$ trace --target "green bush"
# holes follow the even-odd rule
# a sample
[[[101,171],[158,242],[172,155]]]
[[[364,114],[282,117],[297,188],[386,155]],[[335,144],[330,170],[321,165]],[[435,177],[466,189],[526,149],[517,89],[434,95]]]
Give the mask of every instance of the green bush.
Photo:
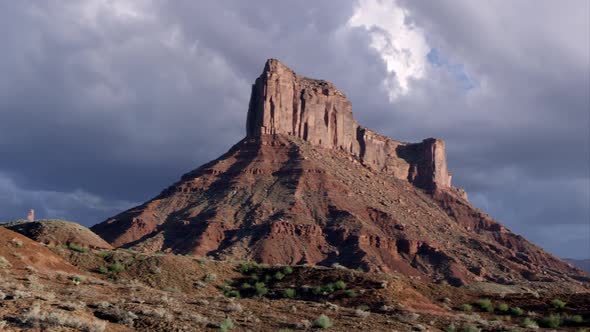
[[[552,314],[550,315],[545,317],[538,321],[538,322],[541,327],[552,328],[556,328],[560,326],[562,322],[561,317],[558,315]]]
[[[344,290],[346,287],[346,283],[344,281],[340,280],[335,283],[334,282],[334,287],[338,290]]]
[[[240,292],[238,290],[230,288],[226,288],[223,290],[223,294],[227,297],[236,298],[240,298],[241,296]]]
[[[316,327],[323,329],[325,329],[329,328],[333,326],[333,324],[328,316],[322,314],[313,322],[313,326]]]
[[[566,306],[566,302],[563,301],[559,299],[555,299],[551,301],[551,305],[555,308],[558,309],[562,309]]]
[[[471,312],[473,309],[471,305],[469,304],[462,304],[459,308],[460,311],[469,312]]]
[[[268,294],[268,290],[264,282],[256,282],[254,286],[256,295],[260,297],[262,297]]]
[[[332,283],[330,283],[322,287],[322,293],[325,293],[323,292],[330,294],[328,293],[333,293],[335,290],[335,285]]]
[[[537,325],[535,321],[529,318],[524,318],[520,323],[520,327],[525,328],[532,328],[537,327]]]
[[[97,269],[97,273],[98,272],[102,274],[106,274],[110,271],[109,270],[106,266],[101,266]]]
[[[113,273],[119,273],[125,270],[125,266],[119,262],[113,262],[115,263],[110,264],[108,268],[109,271]]]
[[[222,332],[226,332],[231,330],[234,329],[235,326],[233,322],[230,318],[225,318],[220,324],[219,331]]]
[[[88,248],[74,243],[69,243],[68,247],[70,250],[82,253],[84,253],[88,251]]]
[[[255,273],[259,267],[257,263],[253,262],[242,262],[238,268],[238,271],[243,274],[246,275],[251,273]]]
[[[346,290],[345,291],[345,295],[350,298],[353,298],[357,296],[356,292],[354,290],[350,289]]]
[[[296,296],[296,292],[295,289],[289,288],[284,290],[283,289],[282,296],[286,298],[294,298]]]
[[[578,325],[583,323],[584,321],[583,317],[580,315],[574,315],[566,318],[564,323],[568,325]]]
[[[248,290],[253,288],[254,287],[250,284],[245,282],[246,283],[242,283],[240,287],[240,289],[244,290]]]
[[[498,311],[503,312],[507,312],[509,311],[509,307],[508,304],[504,303],[500,303],[497,307]]]
[[[443,331],[446,332],[455,332],[456,330],[456,328],[454,324],[452,322],[451,324],[445,327]]]
[[[464,332],[479,332],[480,330],[476,327],[472,325],[464,325],[461,331]]]
[[[99,252],[98,251],[97,255],[103,258],[105,258],[109,256],[110,254],[110,252],[106,250],[104,250]]]
[[[519,307],[514,307],[510,308],[510,314],[514,316],[522,316],[524,314],[524,310]]]
[[[275,279],[280,281],[281,280],[286,276],[281,272],[279,271],[275,273],[274,277]]]
[[[291,266],[287,266],[283,268],[283,273],[286,275],[292,274],[294,270],[293,269]]]
[[[321,295],[323,292],[323,288],[319,286],[317,286],[312,289],[312,293],[315,295]]]
[[[82,282],[84,281],[84,277],[77,275],[76,275],[71,278],[73,284],[78,285]]]
[[[487,299],[481,299],[476,302],[477,306],[483,311],[489,312],[493,312],[494,310],[494,308],[491,300],[486,298]]]

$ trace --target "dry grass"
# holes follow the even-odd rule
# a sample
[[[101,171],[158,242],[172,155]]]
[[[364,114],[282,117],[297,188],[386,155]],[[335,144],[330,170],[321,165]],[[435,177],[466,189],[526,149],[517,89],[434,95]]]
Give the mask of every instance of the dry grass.
[[[101,320],[89,318],[83,316],[62,311],[43,311],[39,303],[35,303],[21,318],[21,322],[28,327],[34,327],[44,329],[48,329],[54,327],[66,327],[78,329],[87,332],[101,332],[106,330],[106,322]]]

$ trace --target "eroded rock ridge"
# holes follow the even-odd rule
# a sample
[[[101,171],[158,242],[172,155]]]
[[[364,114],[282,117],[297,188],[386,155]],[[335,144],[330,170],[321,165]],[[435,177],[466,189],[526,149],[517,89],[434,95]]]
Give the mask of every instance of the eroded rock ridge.
[[[317,146],[346,151],[361,160],[363,164],[377,171],[389,173],[400,179],[406,179],[418,187],[425,189],[447,189],[465,195],[452,187],[450,174],[447,168],[445,145],[444,141],[432,138],[426,139],[419,143],[405,143],[388,138],[358,124],[352,113],[352,105],[345,95],[330,82],[307,78],[299,75],[275,59],[268,59],[263,72],[253,84],[247,119],[247,137],[281,134],[295,136]]]

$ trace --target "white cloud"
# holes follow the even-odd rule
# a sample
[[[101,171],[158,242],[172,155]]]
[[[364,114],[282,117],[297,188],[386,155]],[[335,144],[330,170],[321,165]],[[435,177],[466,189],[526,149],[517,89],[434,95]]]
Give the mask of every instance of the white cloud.
[[[430,49],[423,32],[420,28],[409,24],[406,19],[406,10],[401,7],[393,0],[360,0],[349,22],[350,27],[363,27],[368,30],[371,36],[371,47],[378,51],[387,66],[387,70],[395,75],[393,79],[385,82],[390,91],[390,98],[393,99],[399,95],[407,93],[410,87],[410,80],[424,78],[427,62],[427,55]]]

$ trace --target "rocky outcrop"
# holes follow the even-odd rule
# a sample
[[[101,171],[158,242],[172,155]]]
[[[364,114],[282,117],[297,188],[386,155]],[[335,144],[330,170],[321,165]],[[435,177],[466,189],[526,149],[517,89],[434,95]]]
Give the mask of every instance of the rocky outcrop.
[[[344,94],[327,81],[312,79],[300,76],[277,60],[271,58],[266,64],[263,72],[253,85],[247,120],[247,137],[254,137],[264,135],[292,135],[318,146],[346,151],[359,159],[367,166],[378,171],[388,173],[398,178],[407,180],[423,189],[452,189],[451,176],[447,169],[445,146],[443,140],[430,138],[415,144],[400,142],[378,134],[371,130],[360,126],[353,117],[351,104]]]
[[[22,220],[1,224],[3,227],[19,233],[29,238],[38,242],[53,246],[75,244],[86,247],[100,249],[112,249],[111,245],[87,228],[77,223],[54,219],[42,219],[34,221]]]

